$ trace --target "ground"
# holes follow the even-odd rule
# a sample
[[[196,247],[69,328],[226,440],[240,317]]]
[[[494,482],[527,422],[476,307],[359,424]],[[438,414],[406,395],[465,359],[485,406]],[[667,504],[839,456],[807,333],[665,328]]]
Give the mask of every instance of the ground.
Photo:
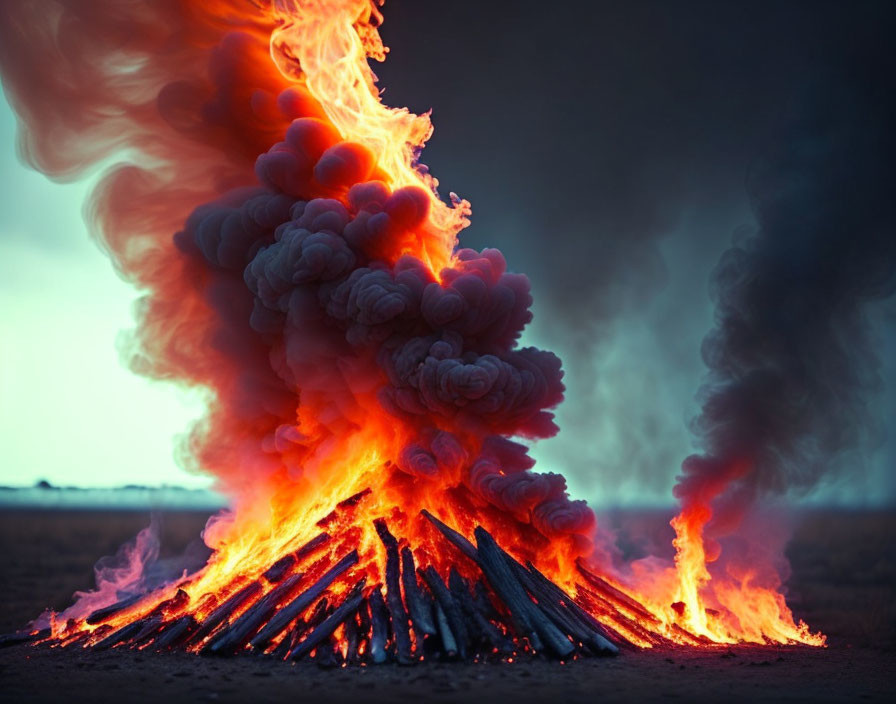
[[[795,701],[890,700],[896,692],[896,516],[892,512],[815,511],[804,515],[788,551],[794,572],[789,583],[789,600],[796,614],[829,636],[829,648],[750,648],[625,653],[617,658],[583,660],[562,664],[537,659],[491,664],[428,663],[408,668],[393,666],[323,670],[312,664],[290,665],[247,657],[224,660],[182,654],[160,655],[114,651],[96,653],[74,648],[59,650],[19,646],[0,650],[0,701],[93,701],[115,699],[130,701],[356,701],[542,701],[550,698],[566,704],[580,702],[645,701],[675,698],[684,701],[753,701],[757,699]],[[0,595],[0,633],[18,629],[47,606],[62,608],[69,603],[72,592],[92,585],[92,565],[100,555],[109,554],[148,523],[148,514],[138,512],[38,511],[8,510],[0,515]],[[206,518],[205,514],[182,512],[163,514],[163,544],[176,551],[198,534]],[[616,517],[617,524],[661,520],[660,516]]]

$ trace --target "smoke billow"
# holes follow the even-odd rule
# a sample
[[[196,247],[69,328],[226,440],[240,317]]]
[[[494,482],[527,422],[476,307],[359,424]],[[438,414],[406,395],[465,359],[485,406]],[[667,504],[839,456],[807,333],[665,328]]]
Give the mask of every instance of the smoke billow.
[[[285,505],[285,495],[304,496],[332,475],[352,472],[363,453],[382,452],[385,467],[444,488],[466,487],[476,503],[507,512],[549,536],[588,534],[594,517],[583,502],[569,501],[562,476],[530,474],[533,462],[521,442],[555,434],[552,412],[564,393],[560,361],[552,353],[517,345],[532,303],[527,277],[509,272],[498,250],[458,250],[449,268],[434,272],[418,256],[432,199],[419,187],[388,189],[368,147],[344,140],[300,81],[287,81],[271,61],[269,42],[276,20],[263,3],[165,1],[147,4],[116,0],[100,4],[49,0],[43,3],[3,5],[1,55],[5,91],[21,119],[20,150],[30,165],[57,179],[77,178],[111,162],[92,195],[89,213],[96,234],[123,275],[143,290],[130,362],[137,372],[210,390],[209,413],[192,431],[181,453],[186,464],[215,474],[221,488],[246,507]],[[205,533],[213,545],[228,528],[215,525]]]
[[[701,442],[702,454],[687,458],[675,492],[684,506],[715,504],[714,535],[728,534],[759,496],[811,490],[835,471],[860,473],[863,452],[880,438],[870,405],[882,384],[873,330],[868,318],[872,305],[896,292],[896,176],[894,172],[893,103],[873,94],[887,83],[872,73],[851,86],[830,83],[801,105],[748,174],[747,184],[757,225],[722,256],[712,276],[712,291],[716,306],[716,325],[703,342],[702,354],[710,374],[699,395],[701,412],[692,425]]]

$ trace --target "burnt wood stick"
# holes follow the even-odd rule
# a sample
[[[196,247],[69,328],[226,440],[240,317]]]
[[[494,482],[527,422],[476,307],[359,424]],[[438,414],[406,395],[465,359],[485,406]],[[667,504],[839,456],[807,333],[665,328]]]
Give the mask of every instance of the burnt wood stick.
[[[519,581],[529,593],[537,602],[537,606],[555,625],[562,632],[572,637],[576,641],[586,646],[596,653],[611,654],[618,654],[618,648],[600,633],[596,633],[579,622],[560,602],[555,595],[551,593],[536,581],[530,572],[518,562],[508,555],[507,558]]]
[[[241,589],[231,596],[213,611],[201,622],[199,627],[191,637],[189,643],[195,643],[200,642],[210,635],[243,604],[259,595],[262,590],[261,582],[254,581]]]
[[[402,581],[404,589],[405,600],[407,604],[414,630],[419,644],[425,636],[433,636],[437,633],[435,623],[433,622],[432,611],[425,602],[418,584],[415,563],[411,549],[406,546],[401,550],[402,570]]]
[[[277,611],[259,633],[252,638],[250,642],[251,646],[258,650],[264,650],[273,638],[280,634],[287,626],[312,604],[329,586],[336,579],[352,566],[358,562],[358,552],[354,550],[344,557],[315,583],[289,603]]]
[[[453,658],[457,656],[458,650],[458,646],[451,629],[446,614],[440,605],[437,600],[435,603],[435,610],[436,620],[442,645],[442,653],[444,657]]]
[[[526,566],[533,579],[563,604],[582,625],[613,643],[615,639],[605,626],[598,621],[589,613],[580,607],[572,597],[565,591],[549,579],[534,566],[531,561],[527,561]]]
[[[272,564],[262,575],[269,583],[273,584],[279,582],[298,562],[296,555],[291,553],[282,557]]]
[[[504,557],[504,553],[487,531],[479,525],[475,530],[481,565],[492,587],[505,603],[512,615],[518,612],[522,615],[522,624],[529,627],[529,632],[537,635],[554,655],[562,659],[568,657],[575,651],[575,647],[570,641],[529,598],[524,588],[514,574]],[[538,650],[533,641],[533,646]]]
[[[146,594],[139,594],[128,597],[108,606],[96,610],[87,616],[86,621],[87,624],[94,625],[101,623],[124,609],[138,602]]]
[[[288,554],[276,561],[263,575],[269,582],[274,583],[279,582],[294,567],[300,564],[311,555],[331,540],[331,536],[327,532],[322,532],[306,543],[296,551]]]
[[[334,636],[330,635],[321,643],[316,648],[314,660],[318,667],[326,669],[330,669],[338,667],[343,663],[342,653],[338,649],[338,644]]]
[[[346,619],[344,627],[344,632],[346,643],[346,661],[352,664],[357,664],[360,660],[359,648],[361,640],[360,626],[358,620],[358,611],[364,607],[363,599],[358,609]]]
[[[386,603],[390,613],[396,653],[396,658],[399,664],[408,665],[413,663],[411,651],[412,647],[408,625],[409,619],[401,595],[398,542],[389,531],[385,520],[380,518],[374,521],[375,528],[386,549],[387,558],[386,563]]]
[[[260,599],[242,614],[227,630],[211,640],[203,649],[202,653],[219,654],[230,654],[237,651],[247,644],[252,637],[271,617],[281,602],[293,595],[303,578],[303,574],[294,574],[286,579]]]
[[[469,642],[469,635],[461,611],[444,582],[435,569],[431,566],[427,566],[422,572],[422,576],[443,612],[456,642],[457,652],[462,659],[466,659]]]
[[[30,643],[38,640],[42,640],[51,636],[52,632],[50,628],[46,628],[36,631],[21,631],[0,636],[0,649],[26,643]]]
[[[365,598],[365,599],[358,611],[359,632],[362,641],[366,640],[369,641],[371,633],[371,625],[369,603],[369,598]]]
[[[543,649],[543,645],[531,622],[529,605],[531,603],[522,586],[516,581],[497,546],[493,549],[484,549],[481,544],[479,552],[479,563],[485,577],[494,592],[508,612],[512,625],[518,636],[527,638],[534,650],[539,652]],[[487,602],[492,603],[483,589],[483,595]]]
[[[465,555],[473,561],[478,563],[478,555],[476,547],[466,538],[461,534],[448,526],[428,511],[424,509],[420,512],[428,521],[438,529],[440,533],[461,551]]]
[[[288,654],[300,641],[305,634],[311,631],[321,623],[327,617],[331,610],[327,597],[323,597],[313,608],[309,617],[306,621],[300,618],[296,620],[292,627],[283,638],[271,655],[276,659],[285,660]]]
[[[130,644],[132,648],[136,647],[142,643],[153,638],[161,630],[164,625],[165,619],[162,613],[152,614],[146,618],[143,628],[138,631],[132,639]]]
[[[495,607],[488,593],[488,588],[483,580],[479,578],[474,585],[474,602],[482,614],[490,621],[501,621],[502,617]]]
[[[459,604],[463,612],[470,631],[485,644],[491,647],[493,651],[509,656],[513,651],[513,644],[495,625],[488,620],[472,598],[468,582],[452,566],[449,576],[449,587],[452,595]]]
[[[165,650],[175,646],[185,640],[198,628],[198,624],[195,618],[192,614],[187,614],[166,625],[158,635],[153,643],[153,648],[158,651]]]
[[[655,646],[674,646],[673,642],[658,634],[650,631],[636,621],[630,618],[620,611],[613,602],[609,601],[602,596],[581,585],[577,585],[578,600],[596,612],[602,614],[614,623],[618,627]],[[624,636],[623,642],[628,642]]]
[[[366,578],[362,578],[355,585],[339,606],[319,625],[287,655],[287,659],[297,660],[307,655],[319,645],[328,639],[345,620],[358,609],[363,599],[363,590],[366,583]]]
[[[105,650],[130,640],[140,632],[144,627],[149,619],[145,617],[140,619],[133,621],[120,628],[96,643],[91,647],[95,650]]]
[[[449,570],[449,577],[447,585],[450,593],[453,599],[458,606],[462,614],[468,633],[471,640],[481,640],[483,636],[474,616],[476,612],[467,582],[459,573],[453,565]]]
[[[578,571],[592,587],[606,598],[634,612],[641,618],[655,624],[660,624],[660,620],[634,599],[602,578],[590,571],[585,566],[580,557],[576,562]]]
[[[371,632],[369,653],[372,661],[376,664],[381,664],[386,662],[388,658],[387,644],[389,629],[388,614],[379,584],[372,591],[369,597]]]

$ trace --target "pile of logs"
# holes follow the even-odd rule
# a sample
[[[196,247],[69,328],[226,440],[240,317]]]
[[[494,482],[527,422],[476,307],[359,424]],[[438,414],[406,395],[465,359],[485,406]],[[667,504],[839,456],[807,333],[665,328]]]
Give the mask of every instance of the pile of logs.
[[[49,643],[66,646],[77,644],[99,650],[121,648],[161,651],[182,650],[221,656],[250,652],[287,661],[312,659],[322,666],[395,662],[404,665],[435,658],[466,660],[510,659],[524,653],[541,654],[563,661],[579,656],[616,654],[627,642],[617,631],[598,622],[592,614],[624,604],[624,609],[652,616],[627,596],[580,566],[589,588],[574,599],[529,563],[524,565],[505,552],[484,528],[475,528],[476,545],[425,510],[421,514],[471,563],[464,572],[480,576],[468,580],[454,567],[444,576],[431,566],[417,567],[412,549],[400,545],[382,518],[373,522],[386,554],[384,584],[368,584],[366,578],[350,577],[360,558],[352,549],[332,565],[327,556],[305,566],[331,540],[326,531],[269,567],[259,578],[240,586],[219,603],[209,594],[190,608],[188,594],[181,590],[136,619],[116,628],[105,623],[145,596],[130,598],[91,613],[85,622],[95,629],[80,628]],[[49,638],[48,633],[9,635],[10,643]]]

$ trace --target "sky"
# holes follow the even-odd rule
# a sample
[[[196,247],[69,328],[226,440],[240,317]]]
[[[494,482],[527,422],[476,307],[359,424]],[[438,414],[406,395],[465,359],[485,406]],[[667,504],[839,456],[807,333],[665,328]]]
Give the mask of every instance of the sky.
[[[746,174],[786,112],[801,104],[807,85],[831,86],[841,73],[860,78],[893,19],[885,3],[860,3],[852,10],[844,3],[557,3],[519,2],[510,15],[499,4],[457,0],[446,13],[442,3],[389,0],[382,35],[392,50],[385,65],[376,67],[387,104],[432,111],[436,131],[422,159],[441,181],[443,196],[453,190],[473,202],[473,225],[460,237],[464,246],[501,248],[511,268],[532,278],[536,317],[523,342],[554,350],[566,363],[567,400],[557,411],[561,434],[536,446],[537,468],[566,474],[573,494],[600,506],[668,502],[679,464],[694,448],[687,421],[699,410],[693,398],[705,374],[700,345],[714,319],[708,284],[713,267],[735,238],[755,225],[745,185]],[[94,486],[171,483],[202,487],[208,480],[182,471],[173,461],[173,440],[199,412],[200,403],[177,390],[137,378],[120,364],[114,341],[130,324],[134,291],[120,279],[87,234],[80,212],[88,184],[54,184],[22,166],[15,156],[14,118],[4,101],[0,115],[0,172],[5,204],[0,211],[0,419],[3,448],[0,484],[27,485],[44,478],[54,483]],[[875,505],[894,501],[895,442],[863,451],[852,468],[832,475],[813,495],[815,501]],[[880,305],[871,312],[886,391],[873,401],[873,414],[884,429],[896,413],[896,338],[893,305]]]

